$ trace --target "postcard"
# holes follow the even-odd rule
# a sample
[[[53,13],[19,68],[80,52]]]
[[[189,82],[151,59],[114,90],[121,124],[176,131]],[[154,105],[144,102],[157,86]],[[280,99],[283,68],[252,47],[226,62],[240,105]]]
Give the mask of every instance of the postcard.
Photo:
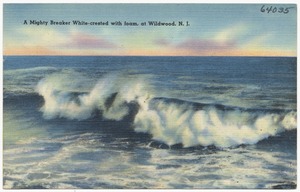
[[[216,189],[296,189],[297,183],[297,4],[229,4],[173,3],[163,4],[113,3],[53,4],[5,3],[3,9],[3,189]]]

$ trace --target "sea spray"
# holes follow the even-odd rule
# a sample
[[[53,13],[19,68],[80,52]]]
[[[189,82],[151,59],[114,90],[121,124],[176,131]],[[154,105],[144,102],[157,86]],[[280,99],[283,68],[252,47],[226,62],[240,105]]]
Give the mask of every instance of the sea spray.
[[[296,112],[293,111],[287,112],[274,113],[270,112],[252,111],[235,108],[228,110],[219,109],[213,105],[205,105],[200,109],[196,109],[190,104],[182,104],[165,102],[166,98],[159,100],[154,100],[148,108],[142,108],[136,116],[135,121],[136,131],[143,132],[147,132],[152,134],[154,139],[165,142],[166,144],[171,145],[181,143],[184,147],[188,147],[197,145],[206,146],[213,145],[217,147],[227,147],[236,146],[242,144],[254,144],[261,140],[285,131],[296,128]]]
[[[43,112],[44,118],[49,119],[60,117],[71,119],[84,120],[95,116],[95,111],[100,111],[103,118],[110,120],[120,121],[132,111],[131,104],[137,105],[138,110],[134,115],[132,124],[133,128],[136,132],[142,132],[151,134],[154,140],[160,141],[170,145],[181,144],[185,147],[189,147],[198,145],[205,146],[213,145],[217,147],[230,147],[245,144],[254,144],[270,136],[274,136],[284,131],[296,128],[296,111],[283,111],[277,112],[245,109],[214,104],[197,104],[185,101],[155,97],[154,91],[146,88],[150,87],[146,82],[141,79],[125,81],[123,76],[119,74],[115,74],[103,76],[91,89],[84,92],[80,92],[83,79],[77,76],[67,76],[62,73],[55,73],[43,79],[37,85],[36,90],[44,99],[44,104],[41,110]]]
[[[64,73],[54,73],[43,79],[37,85],[36,90],[44,99],[44,104],[41,110],[43,112],[44,118],[49,119],[60,117],[82,120],[92,117],[95,111],[101,111],[104,118],[112,120],[120,120],[129,113],[129,103],[134,103],[145,102],[150,96],[150,94],[144,91],[145,87],[141,79],[136,79],[137,82],[133,82],[129,80],[125,83],[115,74],[106,75],[99,80],[89,91],[83,92],[81,88],[83,86],[80,81],[72,80],[75,79],[85,81],[84,79],[77,76],[67,75]]]

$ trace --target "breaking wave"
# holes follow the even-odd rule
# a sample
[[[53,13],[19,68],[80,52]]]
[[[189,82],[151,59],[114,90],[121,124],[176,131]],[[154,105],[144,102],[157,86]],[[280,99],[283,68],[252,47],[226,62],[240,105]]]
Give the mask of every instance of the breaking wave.
[[[125,79],[116,74],[113,74],[102,77],[91,89],[87,89],[84,84],[84,79],[59,73],[55,73],[43,79],[37,85],[36,90],[44,99],[44,104],[41,109],[45,119],[62,118],[82,120],[94,117],[117,121],[128,120],[127,116],[132,116],[130,120],[135,131],[151,134],[154,140],[166,143],[168,145],[181,144],[185,147],[197,146],[198,145],[205,146],[228,147],[237,146],[243,144],[254,144],[261,140],[288,130],[296,129],[296,111],[284,111],[247,109],[220,105],[216,104],[204,104],[185,101],[177,99],[157,97],[151,86],[147,84],[147,81],[139,78],[135,79]]]

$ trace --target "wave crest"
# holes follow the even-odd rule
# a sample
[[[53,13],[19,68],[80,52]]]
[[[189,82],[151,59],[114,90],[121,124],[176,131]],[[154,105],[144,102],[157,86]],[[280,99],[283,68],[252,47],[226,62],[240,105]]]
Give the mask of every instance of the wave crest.
[[[184,147],[188,147],[198,145],[206,146],[213,145],[219,147],[227,147],[236,146],[242,144],[254,144],[261,140],[277,134],[284,131],[296,128],[296,112],[292,111],[288,112],[276,113],[243,110],[238,108],[226,109],[221,109],[213,105],[204,105],[203,107],[196,109],[191,105],[165,102],[164,100],[157,100],[151,105],[139,111],[135,119],[136,130],[138,131],[151,133],[155,139],[163,141],[169,145],[172,145],[182,143]]]
[[[98,81],[95,86],[88,91],[83,92],[81,82],[85,80],[77,77],[57,73],[49,76],[41,80],[36,87],[36,91],[43,96],[45,102],[41,110],[46,119],[50,119],[59,117],[82,120],[90,118],[97,115],[97,111],[101,112],[102,118],[113,120],[120,121],[130,114],[133,115],[132,121],[135,131],[149,133],[153,136],[153,139],[172,145],[181,143],[185,147],[189,147],[199,145],[206,146],[213,145],[217,147],[229,147],[244,144],[254,144],[261,140],[285,131],[296,128],[296,111],[278,112],[243,109],[219,105],[194,103],[183,101],[177,99],[155,98],[152,90],[143,79],[134,79],[123,81],[125,79],[116,74],[105,76]],[[137,111],[133,113],[133,106],[136,106]]]
[[[78,82],[78,77],[64,74],[63,73],[53,74],[41,80],[36,87],[36,91],[43,97],[45,102],[41,110],[45,118],[50,119],[58,117],[66,117],[64,118],[83,120],[92,117],[96,110],[100,110],[105,119],[120,120],[129,113],[130,109],[128,104],[132,102],[137,103],[147,99],[144,97],[150,97],[150,95],[143,90],[145,87],[141,80],[134,81],[127,81],[126,83],[115,74],[105,76],[99,80],[91,90],[82,92],[86,88],[82,88],[83,84],[79,83],[85,80],[81,78]]]

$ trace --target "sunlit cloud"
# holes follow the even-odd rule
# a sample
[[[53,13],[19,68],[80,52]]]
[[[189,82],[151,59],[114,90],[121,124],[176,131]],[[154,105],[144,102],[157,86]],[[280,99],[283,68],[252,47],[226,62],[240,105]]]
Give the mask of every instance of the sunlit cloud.
[[[4,43],[4,54],[13,55],[46,55],[61,54],[60,50],[56,48],[57,45],[64,42],[68,37],[64,34],[56,30],[49,28],[40,26],[38,27],[22,27],[17,31],[14,32],[17,38],[5,38]]]
[[[57,45],[58,43],[62,43],[68,39],[68,38],[67,34],[65,34],[59,31],[52,28],[45,27],[39,26],[40,27],[34,26],[36,27],[25,27],[20,29],[20,36],[23,37],[18,43],[24,45],[31,45],[40,46],[51,47]]]
[[[6,38],[4,44],[4,54],[13,55],[57,55],[55,54],[62,55],[85,54],[108,54],[107,50],[116,49],[118,48],[116,44],[98,35],[98,36],[78,31],[74,32],[73,30],[65,31],[64,33],[54,29],[40,26],[38,27],[25,27],[21,28],[18,32],[18,39],[14,38]]]
[[[238,42],[238,38],[241,38],[247,30],[247,27],[243,24],[239,23],[220,30],[214,33],[209,37],[203,38],[187,38],[180,41],[176,40],[178,42],[171,42],[171,39],[161,38],[155,39],[153,43],[158,46],[167,47],[174,50],[177,54],[180,51],[188,52],[189,51],[191,55],[197,54],[201,55],[206,54],[215,54],[215,52],[219,52],[224,51],[232,51],[236,49],[240,46]]]
[[[282,55],[296,55],[295,51],[289,50],[283,50],[279,48],[273,47],[268,43],[274,39],[274,34],[270,33],[259,33],[249,34],[249,26],[239,23],[218,30],[209,36],[195,38],[184,36],[179,38],[168,31],[159,31],[159,32],[143,30],[125,34],[110,29],[109,32],[97,31],[91,31],[89,32],[72,28],[61,31],[57,29],[44,27],[23,27],[18,32],[18,39],[10,38],[6,38],[4,42],[4,54],[13,55],[135,55],[182,56],[186,55],[197,56],[254,56],[267,55],[271,56]]]
[[[255,36],[247,41],[243,46],[247,48],[260,48],[266,46],[268,41],[271,40],[272,40],[273,36],[271,33],[264,33],[266,34],[262,34]]]
[[[153,7],[139,5],[142,11],[139,15],[130,6],[116,5],[126,20],[136,20],[147,21],[153,18],[178,20],[189,21],[190,26],[173,27],[153,26],[126,27],[122,26],[85,26],[71,25],[67,26],[41,25],[23,25],[23,18],[20,13],[33,17],[40,17],[46,20],[60,17],[73,19],[72,14],[77,13],[78,18],[88,21],[98,18],[104,18],[110,21],[118,20],[121,18],[113,12],[107,11],[113,5],[85,5],[90,9],[81,9],[80,5],[73,6],[63,5],[65,11],[58,13],[49,6],[34,5],[25,7],[21,5],[8,5],[4,7],[4,15],[3,46],[4,54],[25,54],[91,55],[158,55],[162,56],[179,55],[207,56],[214,55],[235,55],[252,56],[264,54],[269,55],[296,56],[297,49],[296,42],[297,37],[296,30],[296,11],[291,12],[287,15],[273,15],[259,14],[246,11],[241,13],[240,6],[226,5],[193,5],[189,8],[185,6],[170,5],[173,11],[169,11],[170,7],[157,5]],[[210,11],[211,8],[222,9],[223,7],[230,8],[231,12],[222,13]],[[244,5],[249,10],[256,9],[257,5]],[[157,12],[158,8],[166,11]],[[94,10],[92,15],[89,10]],[[192,11],[197,9],[202,11]]]
[[[212,38],[216,41],[221,42],[233,41],[231,40],[236,39],[242,36],[244,36],[247,31],[249,27],[242,23],[237,23],[239,24],[231,25],[229,26],[216,33],[216,35]]]

